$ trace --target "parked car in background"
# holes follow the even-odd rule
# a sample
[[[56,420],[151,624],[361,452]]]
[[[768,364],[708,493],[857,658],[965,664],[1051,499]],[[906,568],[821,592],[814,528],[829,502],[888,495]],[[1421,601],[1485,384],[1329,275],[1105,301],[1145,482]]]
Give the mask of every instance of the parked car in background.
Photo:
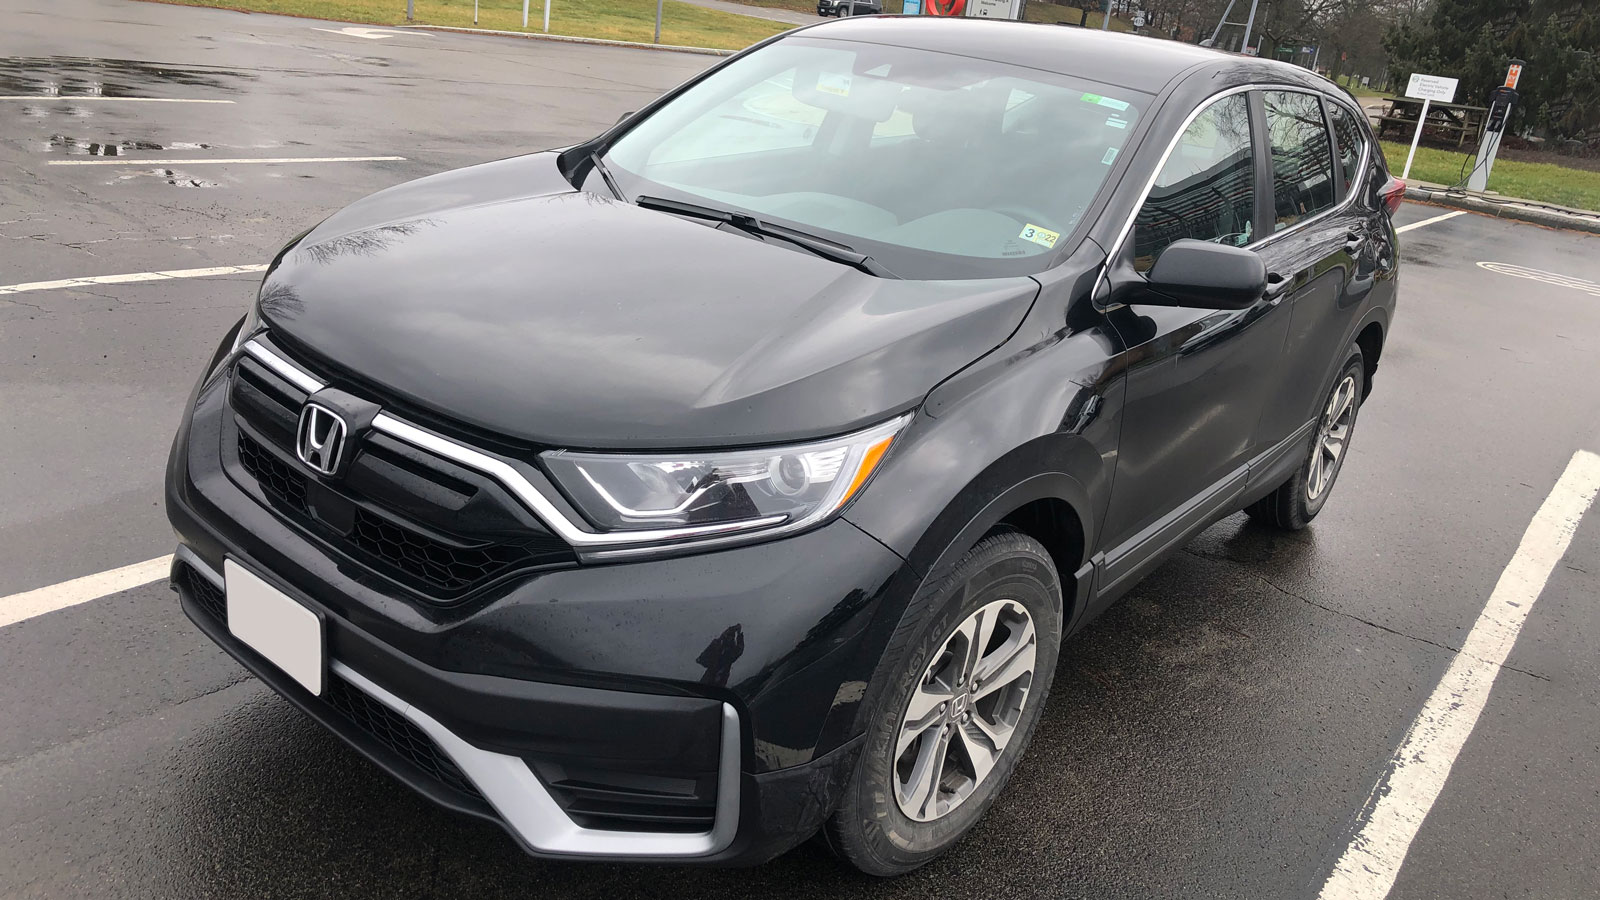
[[[817,11],[819,16],[833,16],[837,17],[852,16],[877,15],[882,13],[881,0],[818,0]]]
[[[446,807],[499,824],[535,856],[714,864],[759,863],[820,832],[842,859],[873,875],[906,873],[951,848],[999,798],[1040,720],[1063,643],[1205,526],[1240,509],[1270,528],[1303,529],[1329,500],[1378,365],[1395,306],[1398,266],[1391,216],[1401,197],[1358,104],[1340,88],[1298,67],[1135,36],[992,21],[868,18],[791,31],[713,67],[588,142],[426,177],[355,202],[289,243],[273,260],[247,317],[219,345],[185,411],[167,472],[167,509],[180,541],[172,576],[186,615],[257,676],[400,780]]]

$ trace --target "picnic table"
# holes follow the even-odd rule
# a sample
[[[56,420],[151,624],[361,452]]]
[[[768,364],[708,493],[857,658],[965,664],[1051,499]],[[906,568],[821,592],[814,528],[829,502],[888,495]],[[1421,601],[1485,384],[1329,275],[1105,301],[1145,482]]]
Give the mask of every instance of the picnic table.
[[[1428,119],[1424,126],[1424,136],[1432,135],[1448,139],[1453,137],[1460,148],[1468,138],[1476,138],[1481,132],[1487,113],[1487,108],[1450,103],[1434,103],[1429,106]],[[1403,138],[1414,133],[1423,105],[1421,100],[1401,97],[1389,99],[1377,119],[1379,136],[1384,137],[1391,129]]]

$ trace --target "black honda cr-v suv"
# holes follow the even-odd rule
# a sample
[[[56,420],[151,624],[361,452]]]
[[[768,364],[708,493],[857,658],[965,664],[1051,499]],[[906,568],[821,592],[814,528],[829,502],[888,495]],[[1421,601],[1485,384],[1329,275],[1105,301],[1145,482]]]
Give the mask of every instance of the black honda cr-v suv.
[[[1400,197],[1359,107],[1337,87],[1299,68],[1155,40],[1012,23],[875,18],[791,31],[716,66],[584,145],[451,171],[378,193],[330,216],[275,257],[248,316],[222,343],[196,388],[170,458],[167,504],[181,543],[172,575],[188,617],[250,670],[391,774],[442,805],[499,823],[529,852],[543,856],[719,863],[762,861],[819,832],[850,863],[879,875],[907,871],[950,847],[999,795],[1041,714],[1061,644],[1197,530],[1241,508],[1266,525],[1300,529],[1323,507],[1342,465],[1394,311],[1397,265],[1391,214]]]

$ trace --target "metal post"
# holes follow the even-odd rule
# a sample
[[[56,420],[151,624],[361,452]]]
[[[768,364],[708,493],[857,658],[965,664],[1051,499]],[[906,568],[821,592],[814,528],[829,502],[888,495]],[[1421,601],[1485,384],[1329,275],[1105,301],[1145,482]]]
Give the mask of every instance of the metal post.
[[[407,0],[406,20],[409,24],[414,21],[414,0]]]
[[[1241,45],[1241,52],[1246,52],[1248,49],[1259,0],[1252,0],[1251,8],[1245,30],[1242,44]]]
[[[1403,180],[1409,177],[1409,171],[1422,134],[1424,129],[1431,102],[1431,99],[1425,99],[1422,108],[1418,124],[1401,178]]]
[[[530,0],[524,0],[522,14],[522,27],[525,31],[528,27],[529,9]]]
[[[479,23],[479,0],[474,0],[474,18],[473,20],[475,28]]]
[[[1315,47],[1314,55],[1311,66],[1311,70],[1314,74],[1317,70],[1317,64],[1320,58],[1320,42]]]
[[[1109,24],[1111,19],[1113,4],[1113,0],[1105,0],[1102,25],[1102,30],[1109,30]]]
[[[663,0],[657,0],[654,43],[660,44],[660,42],[663,8]]]
[[[551,0],[545,0],[544,6],[543,29],[545,33],[549,33],[550,29],[550,14]]]
[[[1235,4],[1236,0],[1229,0],[1228,4],[1221,16],[1209,39],[1204,42],[1205,46],[1215,46],[1216,41],[1221,29],[1226,23],[1227,18]]]

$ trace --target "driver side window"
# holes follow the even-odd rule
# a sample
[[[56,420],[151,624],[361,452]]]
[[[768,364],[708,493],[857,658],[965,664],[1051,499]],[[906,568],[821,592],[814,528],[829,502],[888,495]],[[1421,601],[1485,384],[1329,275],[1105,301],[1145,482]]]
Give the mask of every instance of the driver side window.
[[[1250,130],[1249,104],[1245,94],[1236,94],[1213,103],[1193,121],[1176,144],[1135,220],[1132,237],[1135,270],[1148,273],[1159,253],[1176,240],[1190,238],[1243,247],[1255,239],[1255,175]]]

